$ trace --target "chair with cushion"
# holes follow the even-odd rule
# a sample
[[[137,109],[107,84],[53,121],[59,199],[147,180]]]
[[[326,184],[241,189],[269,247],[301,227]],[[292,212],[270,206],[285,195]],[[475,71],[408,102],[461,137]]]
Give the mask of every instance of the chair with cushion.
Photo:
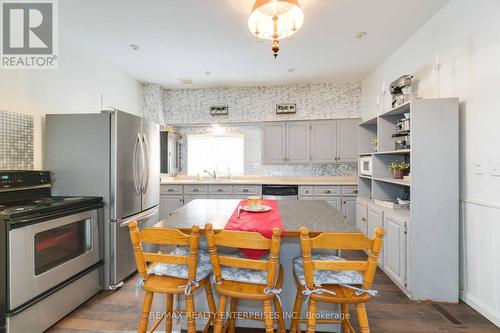
[[[235,313],[238,299],[254,300],[263,302],[263,318],[256,316],[248,316],[248,319],[264,320],[266,333],[274,332],[273,303],[278,314],[278,331],[285,333],[285,324],[279,295],[283,277],[283,267],[279,264],[280,242],[281,231],[277,228],[273,229],[272,239],[268,239],[256,232],[231,231],[225,230],[214,232],[212,225],[208,223],[205,228],[208,247],[215,279],[215,288],[220,296],[214,326],[214,333],[226,332],[235,333]],[[238,251],[234,253],[223,253],[221,248],[239,248],[261,250],[266,250],[270,252],[258,260],[248,259]],[[231,315],[228,321],[224,325],[224,317],[228,297],[231,301],[230,311]]]
[[[211,314],[203,332],[207,332],[213,320],[216,309],[210,282],[210,278],[212,270],[208,253],[199,249],[199,226],[192,226],[190,236],[176,229],[156,228],[146,228],[139,232],[136,221],[129,224],[131,239],[138,271],[141,278],[137,284],[145,290],[145,294],[142,312],[139,324],[138,332],[146,332],[154,293],[166,294],[166,314],[150,328],[152,333],[165,317],[166,323],[166,332],[172,332],[173,295],[185,294],[186,311],[176,311],[176,313],[185,313],[187,318],[187,333],[196,333],[195,319],[196,315],[193,293],[200,288],[204,288]],[[148,253],[143,251],[142,243],[148,243],[164,245],[178,245],[173,251],[167,254],[159,253]],[[146,263],[153,264],[148,267]]]
[[[370,333],[365,305],[377,292],[371,289],[375,275],[384,232],[383,228],[377,226],[372,240],[360,233],[323,233],[314,238],[310,238],[308,229],[302,226],[300,233],[302,256],[297,258],[293,259],[294,276],[297,283],[297,292],[294,310],[294,315],[290,329],[290,333],[301,332],[300,323],[307,322],[307,333],[315,332],[316,323],[341,323],[343,333],[350,333],[355,331],[349,320],[349,304],[355,304],[360,328],[362,333]],[[360,250],[369,250],[368,259],[364,261],[349,261],[332,254],[312,254],[313,249]],[[316,314],[318,302],[335,303],[341,305],[341,315],[336,320],[322,319],[318,320]],[[305,296],[308,308],[307,319],[300,317],[302,302]]]

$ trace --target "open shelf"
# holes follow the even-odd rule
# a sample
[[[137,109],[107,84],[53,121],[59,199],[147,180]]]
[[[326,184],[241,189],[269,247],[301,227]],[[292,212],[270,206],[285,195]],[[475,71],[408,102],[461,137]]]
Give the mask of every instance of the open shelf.
[[[411,182],[403,179],[398,179],[386,177],[379,177],[377,178],[373,178],[373,180],[393,184],[405,186],[409,187],[411,186]]]
[[[410,109],[411,101],[409,101],[405,103],[390,110],[386,112],[381,115],[382,117],[391,116],[399,116],[404,114],[405,113],[410,112]]]
[[[371,154],[378,155],[392,155],[403,154],[407,154],[411,153],[411,149],[403,149],[399,150],[385,151],[379,152],[375,152]]]
[[[371,153],[360,153],[359,156],[371,156],[375,153],[373,152],[369,152]]]
[[[372,118],[365,121],[359,124],[359,126],[367,126],[376,125],[377,123],[377,117],[373,118]]]
[[[361,175],[360,173],[359,177],[362,178],[368,179],[372,179],[372,176],[365,175]]]

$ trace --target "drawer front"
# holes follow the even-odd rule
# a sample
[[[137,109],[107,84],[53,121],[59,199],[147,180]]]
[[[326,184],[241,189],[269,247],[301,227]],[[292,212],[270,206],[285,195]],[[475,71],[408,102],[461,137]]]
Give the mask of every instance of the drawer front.
[[[314,189],[314,194],[318,196],[332,196],[339,195],[341,194],[341,190],[340,186],[315,186]]]
[[[234,186],[234,194],[243,195],[260,195],[261,193],[261,187],[259,186],[251,185],[245,186],[247,185],[237,185],[239,186]]]
[[[160,194],[182,194],[183,192],[183,190],[182,185],[161,185],[160,190]]]
[[[233,192],[233,187],[230,185],[210,185],[209,188],[209,193],[212,194],[232,194]]]
[[[205,185],[184,185],[184,194],[206,194],[208,190],[208,187]]]
[[[313,186],[299,186],[299,196],[312,196],[314,192],[314,190]]]
[[[358,187],[356,186],[342,186],[342,196],[357,196],[358,192]]]

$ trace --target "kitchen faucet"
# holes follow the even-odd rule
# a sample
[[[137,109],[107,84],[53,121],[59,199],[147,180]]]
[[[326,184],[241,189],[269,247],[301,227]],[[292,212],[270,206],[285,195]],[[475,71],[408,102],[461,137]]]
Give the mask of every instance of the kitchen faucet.
[[[212,174],[211,172],[210,172],[206,170],[204,170],[204,173],[206,173],[211,176],[213,180],[216,180],[217,178],[215,169]]]

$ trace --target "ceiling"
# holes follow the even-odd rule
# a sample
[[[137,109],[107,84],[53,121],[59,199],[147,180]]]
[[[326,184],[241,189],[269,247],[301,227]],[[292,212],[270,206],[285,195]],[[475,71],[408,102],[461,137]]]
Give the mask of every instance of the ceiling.
[[[303,28],[290,40],[283,40],[279,57],[275,60],[272,54],[270,41],[258,42],[247,28],[247,18],[253,4],[252,0],[79,0],[65,0],[59,2],[59,24],[63,33],[140,81],[160,84],[168,88],[193,88],[219,86],[271,85],[312,82],[358,81],[364,78],[392,53],[449,0],[302,0],[305,18]],[[188,85],[180,83],[180,78],[191,78],[194,84]],[[365,38],[358,39],[354,36],[361,31],[368,33]],[[129,44],[137,44],[141,48],[136,51],[130,49]]]

